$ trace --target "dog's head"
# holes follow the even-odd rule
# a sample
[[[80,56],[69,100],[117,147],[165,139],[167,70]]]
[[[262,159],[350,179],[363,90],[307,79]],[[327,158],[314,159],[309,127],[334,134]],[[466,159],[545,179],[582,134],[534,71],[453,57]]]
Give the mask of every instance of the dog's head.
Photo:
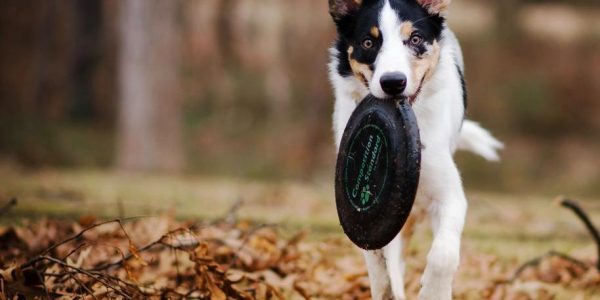
[[[339,60],[338,71],[344,76],[354,75],[365,84],[373,95],[380,98],[387,98],[400,95],[414,99],[420,91],[422,85],[430,77],[437,65],[440,55],[440,47],[439,40],[444,24],[443,14],[451,0],[329,0],[330,12],[337,26],[339,37],[337,48],[339,52]]]

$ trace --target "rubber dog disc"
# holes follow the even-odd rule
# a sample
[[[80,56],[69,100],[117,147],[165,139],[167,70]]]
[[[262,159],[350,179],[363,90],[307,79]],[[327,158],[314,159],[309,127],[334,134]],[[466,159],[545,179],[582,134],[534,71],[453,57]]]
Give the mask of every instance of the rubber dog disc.
[[[419,180],[421,156],[419,131],[416,119],[410,105],[403,100],[382,100],[368,95],[355,110],[350,118],[342,138],[337,160],[335,185],[336,203],[339,219],[345,233],[351,241],[361,248],[369,250],[381,249],[392,241],[403,227],[411,211],[416,194]]]

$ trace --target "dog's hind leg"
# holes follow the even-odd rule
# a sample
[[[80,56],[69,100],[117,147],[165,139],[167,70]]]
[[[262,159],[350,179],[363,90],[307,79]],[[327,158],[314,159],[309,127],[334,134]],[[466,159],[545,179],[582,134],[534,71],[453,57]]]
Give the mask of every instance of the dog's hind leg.
[[[403,260],[402,253],[402,239],[401,234],[398,234],[394,240],[389,244],[383,248],[383,252],[385,260],[391,286],[391,289],[396,300],[402,300],[406,299],[404,288],[404,280],[405,264]]]
[[[393,299],[393,295],[386,267],[386,260],[384,254],[384,250],[379,250],[369,251],[363,250],[364,255],[370,281],[371,289],[371,295],[373,300],[389,300]]]

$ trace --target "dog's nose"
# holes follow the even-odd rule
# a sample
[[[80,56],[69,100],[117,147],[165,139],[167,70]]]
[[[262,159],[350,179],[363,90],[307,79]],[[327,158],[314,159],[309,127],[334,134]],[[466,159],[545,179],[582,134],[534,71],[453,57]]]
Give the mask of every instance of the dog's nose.
[[[382,88],[385,93],[393,96],[401,94],[405,90],[407,83],[407,79],[406,75],[400,72],[393,72],[384,74],[381,78],[380,83]]]

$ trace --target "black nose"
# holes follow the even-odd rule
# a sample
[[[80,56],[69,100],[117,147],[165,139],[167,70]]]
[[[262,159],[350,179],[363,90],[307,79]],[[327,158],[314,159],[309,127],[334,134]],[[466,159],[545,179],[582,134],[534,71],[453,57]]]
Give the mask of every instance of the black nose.
[[[391,95],[398,95],[404,92],[407,83],[407,79],[406,75],[400,72],[393,72],[391,73],[387,73],[382,76],[380,80],[381,87],[386,94]]]

